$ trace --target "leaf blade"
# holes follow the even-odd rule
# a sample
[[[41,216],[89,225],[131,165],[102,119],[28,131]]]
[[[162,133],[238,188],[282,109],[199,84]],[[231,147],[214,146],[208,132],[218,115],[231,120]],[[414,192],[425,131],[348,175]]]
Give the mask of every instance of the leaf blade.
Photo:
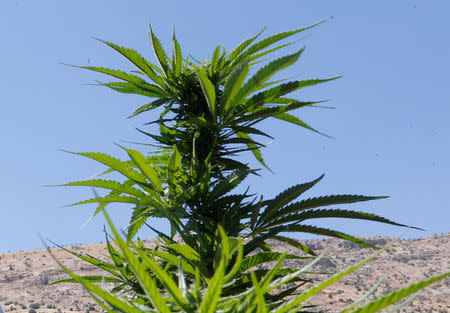
[[[210,113],[213,118],[216,118],[216,95],[214,87],[212,83],[208,78],[205,72],[201,70],[196,72],[199,81],[204,95],[207,102]]]

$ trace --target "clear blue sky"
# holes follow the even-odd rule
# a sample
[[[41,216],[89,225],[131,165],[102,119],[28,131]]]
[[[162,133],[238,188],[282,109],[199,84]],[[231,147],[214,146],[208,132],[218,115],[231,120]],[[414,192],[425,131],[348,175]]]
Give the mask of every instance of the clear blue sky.
[[[74,151],[96,151],[122,155],[115,143],[146,140],[134,130],[152,117],[130,120],[122,118],[147,100],[141,97],[120,95],[106,89],[86,85],[107,78],[97,74],[64,66],[60,63],[103,66],[132,69],[121,57],[91,37],[97,37],[135,48],[148,57],[152,57],[146,36],[149,22],[166,47],[170,41],[172,24],[176,29],[184,52],[203,60],[209,57],[217,43],[232,48],[267,25],[267,35],[308,25],[323,19],[330,20],[307,34],[295,48],[305,44],[307,48],[300,61],[285,73],[285,77],[315,78],[343,75],[342,79],[306,90],[295,95],[304,100],[332,98],[336,110],[307,109],[297,112],[298,116],[336,139],[329,139],[295,127],[274,122],[265,124],[277,139],[263,152],[275,174],[265,171],[262,177],[249,179],[253,191],[270,196],[293,184],[312,180],[325,172],[325,178],[309,195],[348,193],[372,195],[391,195],[390,199],[346,207],[373,212],[400,222],[426,228],[427,232],[409,231],[406,238],[449,232],[450,144],[450,80],[449,1],[233,1],[90,1],[10,0],[0,2],[1,66],[0,103],[1,157],[0,252],[42,248],[38,234],[63,244],[103,241],[103,218],[99,217],[85,227],[79,228],[92,213],[93,207],[85,206],[66,208],[60,206],[91,197],[91,190],[82,188],[50,188],[42,186],[87,178],[104,169],[95,162],[58,151],[62,149]],[[320,224],[358,235],[400,235],[404,229],[368,222],[326,220]],[[111,209],[114,221],[125,226],[131,212],[126,206]]]

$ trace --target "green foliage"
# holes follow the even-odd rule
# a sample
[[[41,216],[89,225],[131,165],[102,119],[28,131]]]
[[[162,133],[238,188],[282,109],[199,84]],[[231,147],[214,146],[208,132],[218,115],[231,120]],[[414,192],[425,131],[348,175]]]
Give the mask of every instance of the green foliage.
[[[276,73],[294,64],[304,50],[278,58],[265,64],[261,63],[261,56],[268,56],[286,46],[279,42],[314,26],[282,33],[257,41],[262,32],[241,44],[228,54],[222,46],[215,47],[211,60],[191,62],[183,57],[183,53],[174,33],[172,38],[173,44],[173,54],[170,58],[151,29],[149,36],[151,46],[155,54],[157,65],[146,60],[135,51],[106,41],[102,41],[128,59],[138,69],[129,73],[97,67],[82,67],[117,78],[122,81],[100,84],[121,92],[144,95],[155,99],[137,109],[131,117],[158,108],[163,109],[158,119],[151,121],[159,124],[159,134],[154,134],[141,130],[160,146],[153,156],[145,156],[137,151],[124,148],[131,159],[124,161],[99,153],[77,153],[106,165],[108,173],[115,172],[124,176],[125,182],[106,180],[91,180],[70,183],[65,185],[80,185],[111,190],[108,195],[79,202],[74,204],[99,203],[96,213],[112,202],[130,203],[134,208],[127,234],[132,238],[149,217],[168,218],[173,229],[168,237],[179,234],[186,244],[198,252],[209,268],[209,275],[213,274],[211,265],[213,253],[221,240],[216,235],[217,225],[221,225],[229,236],[243,235],[250,240],[245,246],[245,256],[264,244],[267,239],[280,239],[280,233],[304,232],[347,239],[365,246],[371,246],[356,238],[334,230],[315,227],[305,224],[307,220],[332,217],[368,220],[404,226],[376,215],[362,212],[323,208],[331,205],[346,204],[383,198],[354,195],[340,195],[326,196],[294,202],[306,191],[313,187],[323,176],[311,182],[297,185],[281,192],[276,198],[264,201],[253,197],[249,193],[232,194],[233,190],[250,174],[256,174],[258,170],[252,169],[235,158],[242,152],[251,151],[262,166],[267,166],[262,157],[261,149],[265,145],[251,137],[272,137],[257,127],[264,120],[271,117],[318,132],[298,118],[286,112],[316,104],[322,101],[300,101],[284,97],[294,91],[338,78],[314,79],[287,82],[269,81]],[[298,247],[296,243],[282,239]]]
[[[255,272],[250,272],[250,287],[232,295],[227,295],[226,291],[229,285],[235,277],[235,268],[248,268],[249,257],[245,260],[241,258],[244,248],[242,238],[232,238],[227,236],[220,226],[219,231],[222,241],[222,248],[217,258],[214,270],[214,274],[211,278],[204,280],[196,268],[194,276],[186,274],[180,257],[175,274],[167,271],[163,264],[154,261],[144,249],[129,239],[123,239],[106,214],[108,224],[112,231],[114,244],[120,250],[115,252],[124,257],[120,260],[125,264],[136,279],[136,283],[142,292],[134,293],[134,297],[120,297],[109,292],[106,288],[95,285],[89,277],[80,277],[73,273],[56,259],[57,263],[72,277],[72,281],[82,284],[88,291],[93,299],[107,312],[208,312],[240,312],[244,313],[255,312],[280,313],[301,312],[308,308],[308,301],[318,293],[367,263],[387,249],[390,245],[378,251],[368,258],[299,293],[295,294],[288,300],[284,300],[280,287],[288,283],[295,282],[301,274],[307,273],[324,255],[317,257],[309,264],[301,269],[282,275],[277,275],[283,262],[287,258],[286,254],[275,254],[269,259],[276,263],[259,278]],[[367,301],[369,295],[373,293],[384,277],[365,296],[343,310],[342,313],[377,312],[382,309],[395,304],[397,309],[409,302],[407,298],[415,292],[433,283],[450,276],[450,271],[390,293],[385,296],[373,301]],[[251,258],[258,258],[258,253]]]
[[[285,112],[306,106],[312,106],[315,102],[305,102],[284,98],[287,93],[338,78],[324,79],[311,79],[280,84],[273,82],[267,83],[277,72],[293,64],[299,57],[304,48],[293,54],[281,57],[263,66],[253,74],[255,66],[261,63],[261,56],[267,56],[286,45],[273,46],[283,40],[311,27],[307,27],[279,34],[252,44],[262,32],[241,44],[228,55],[222,46],[216,46],[211,60],[193,63],[182,57],[182,52],[174,32],[173,37],[173,54],[171,60],[150,28],[150,43],[155,54],[158,66],[146,60],[136,51],[102,40],[106,44],[118,52],[135,65],[138,71],[127,72],[99,67],[81,67],[120,79],[122,81],[99,84],[123,93],[133,93],[157,99],[138,108],[130,117],[158,108],[164,108],[157,121],[160,125],[161,135],[148,134],[166,149],[176,146],[185,163],[192,162],[194,157],[201,163],[207,159],[210,165],[211,177],[223,177],[221,173],[239,169],[248,169],[245,164],[230,158],[242,151],[251,150],[260,162],[264,164],[259,151],[262,144],[249,137],[250,134],[265,136],[263,132],[254,127],[267,117],[275,117],[308,128],[307,124]],[[260,52],[269,47],[273,49]]]
[[[106,234],[111,263],[73,252],[76,256],[106,271],[108,276],[77,276],[60,264],[71,277],[56,283],[69,282],[82,284],[105,310],[125,312],[296,312],[302,309],[310,297],[362,265],[369,259],[296,296],[297,288],[312,282],[305,276],[317,259],[301,270],[281,266],[285,259],[316,258],[315,252],[285,234],[301,232],[340,238],[368,247],[376,248],[362,240],[340,231],[309,225],[308,220],[335,218],[367,220],[398,226],[407,226],[373,214],[329,207],[381,199],[386,197],[345,194],[306,198],[302,195],[315,186],[324,175],[312,181],[295,185],[266,200],[249,193],[236,191],[248,175],[259,174],[259,170],[241,162],[238,157],[244,152],[251,152],[262,166],[269,168],[261,155],[264,144],[254,138],[272,138],[270,134],[260,128],[260,123],[268,118],[275,118],[315,132],[321,133],[289,112],[305,107],[315,107],[323,101],[301,101],[285,97],[294,91],[333,80],[339,77],[284,82],[272,80],[275,74],[292,65],[299,59],[305,48],[265,63],[261,59],[291,44],[280,42],[313,26],[282,33],[257,41],[262,32],[242,43],[229,53],[221,46],[215,47],[211,59],[202,62],[186,59],[173,31],[171,58],[166,52],[150,27],[149,38],[157,65],[145,59],[136,51],[106,41],[100,40],[129,60],[138,70],[128,72],[100,67],[81,67],[121,80],[99,84],[122,93],[142,95],[151,99],[132,113],[130,118],[159,108],[160,116],[146,124],[159,124],[159,132],[140,131],[156,143],[154,151],[147,154],[121,146],[128,156],[126,161],[98,152],[74,153],[105,165],[107,169],[98,176],[119,174],[123,180],[98,178],[66,183],[61,186],[85,186],[105,189],[109,193],[78,202],[72,205],[97,203],[93,217],[112,203],[126,203],[134,207],[124,240],[105,215],[113,234]],[[148,249],[139,241],[133,241],[137,232],[146,224],[158,234],[160,243],[155,249]],[[271,250],[267,240],[281,241],[298,249],[294,254],[281,254]],[[145,222],[150,218],[163,218],[169,221],[171,228],[170,235],[154,229]],[[375,309],[399,300],[426,285],[427,281],[370,307]],[[95,283],[114,282],[114,288],[109,291]],[[130,295],[129,299],[117,297],[118,291]],[[295,283],[295,287],[288,287],[287,283]],[[269,269],[262,265],[275,264]],[[285,291],[276,291],[280,287],[285,287]],[[174,241],[177,235],[182,241]]]

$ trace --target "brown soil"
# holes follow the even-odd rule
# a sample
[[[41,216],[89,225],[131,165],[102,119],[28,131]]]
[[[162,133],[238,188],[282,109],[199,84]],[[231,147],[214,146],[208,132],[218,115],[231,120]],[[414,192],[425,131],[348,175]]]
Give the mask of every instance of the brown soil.
[[[450,270],[450,233],[416,240],[403,240],[396,243],[386,252],[363,267],[314,297],[310,304],[319,305],[313,311],[336,312],[360,297],[375,284],[384,273],[389,270],[386,278],[374,294],[378,297],[418,281]],[[48,284],[53,281],[68,277],[45,250],[29,251],[4,254],[0,254],[0,304],[5,312],[27,313],[33,308],[39,313],[98,312],[102,310],[79,285],[69,283],[53,285]],[[328,275],[315,275],[308,277],[317,282],[371,255],[373,251],[342,240],[329,239],[305,240],[307,245],[319,253],[329,246],[333,246],[326,259],[321,262],[315,270],[331,273]],[[445,313],[450,312],[450,279],[446,279],[420,292],[414,300],[402,308],[400,312],[432,312]],[[57,248],[52,248],[54,255],[71,270],[80,275],[105,274],[101,270]],[[90,255],[108,260],[104,244],[91,244],[66,247],[76,252]],[[378,246],[383,246],[392,239],[372,236],[365,239]],[[287,260],[287,266],[300,267],[306,263],[299,261]],[[291,250],[285,246],[273,244],[276,251]],[[146,244],[151,245],[155,241],[147,240]]]

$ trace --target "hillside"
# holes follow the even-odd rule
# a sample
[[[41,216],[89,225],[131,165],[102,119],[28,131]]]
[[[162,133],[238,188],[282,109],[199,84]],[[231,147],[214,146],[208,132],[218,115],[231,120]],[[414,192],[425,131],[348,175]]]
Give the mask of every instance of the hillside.
[[[388,270],[387,277],[375,293],[378,297],[388,292],[450,269],[450,233],[421,239],[400,241],[394,244],[390,250],[346,278],[330,287],[314,298],[311,304],[317,304],[315,311],[336,312],[361,296]],[[48,285],[52,281],[66,277],[63,272],[45,250],[30,251],[4,254],[0,254],[0,302],[5,312],[27,313],[32,309],[39,313],[97,312],[101,310],[80,286],[74,284]],[[370,255],[373,251],[342,240],[329,239],[305,240],[308,246],[319,253],[329,246],[334,246],[326,260],[321,261],[316,270],[332,274]],[[432,312],[445,313],[450,312],[450,278],[423,290],[411,303],[402,308],[402,312]],[[95,267],[75,258],[60,249],[52,248],[55,254],[68,268],[81,275],[102,274]],[[67,248],[107,260],[104,244],[75,245]],[[371,237],[365,239],[378,246],[382,246],[389,242],[390,238]],[[288,260],[289,266],[301,267],[302,261]],[[278,251],[286,251],[286,246],[273,244],[274,249]],[[308,277],[319,282],[328,275]],[[146,244],[151,245],[155,241],[147,240]]]

